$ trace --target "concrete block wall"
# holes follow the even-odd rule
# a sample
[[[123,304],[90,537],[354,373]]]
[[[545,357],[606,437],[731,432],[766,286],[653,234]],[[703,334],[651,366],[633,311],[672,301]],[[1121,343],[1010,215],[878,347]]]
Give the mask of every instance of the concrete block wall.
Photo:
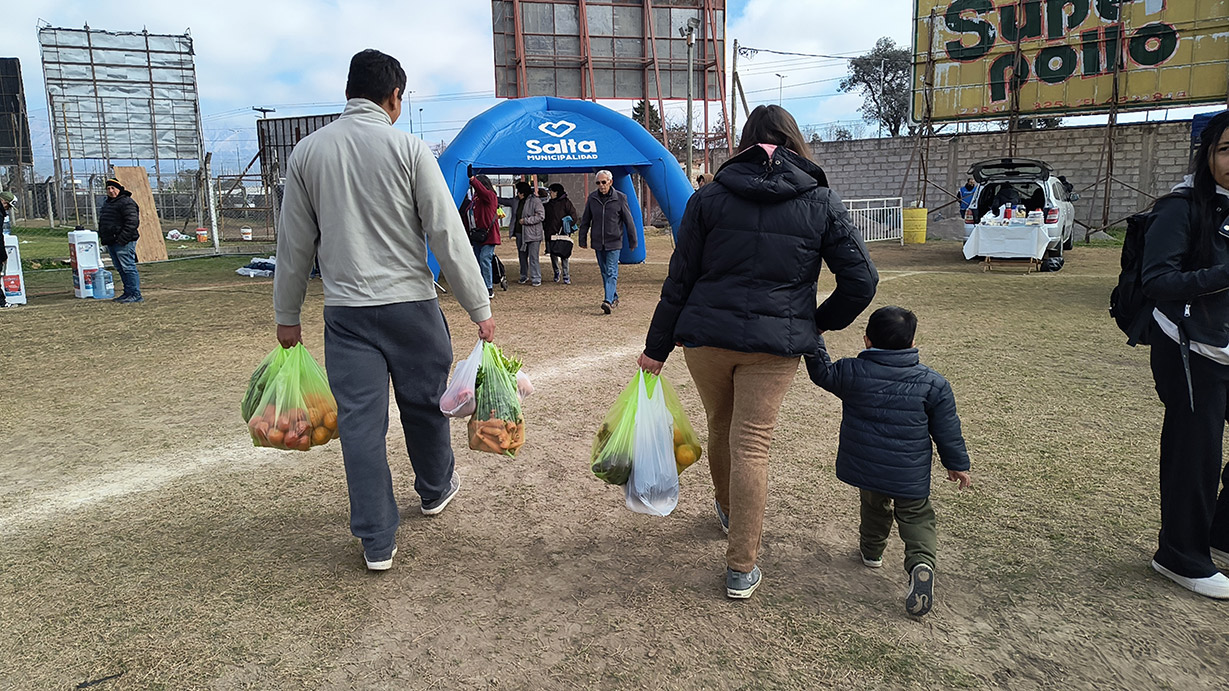
[[[1178,182],[1186,172],[1190,150],[1190,121],[1120,124],[1114,131],[1114,176],[1119,182],[1109,186],[1111,224],[1149,205],[1149,195],[1160,196]],[[903,197],[906,205],[920,199],[920,153],[913,159],[916,141],[908,137],[821,142],[812,147],[814,157],[824,168],[833,189],[845,198]],[[1092,126],[1018,132],[1016,156],[1043,160],[1071,182],[1082,198],[1075,203],[1078,219],[1092,226],[1100,226],[1106,185],[1096,183],[1104,175],[1106,127]],[[947,218],[956,214],[955,205],[939,208],[953,198],[942,190],[954,191],[964,180],[971,163],[1007,156],[1007,132],[938,135],[930,141],[927,167],[929,181],[942,188],[930,187],[926,194],[927,206]]]

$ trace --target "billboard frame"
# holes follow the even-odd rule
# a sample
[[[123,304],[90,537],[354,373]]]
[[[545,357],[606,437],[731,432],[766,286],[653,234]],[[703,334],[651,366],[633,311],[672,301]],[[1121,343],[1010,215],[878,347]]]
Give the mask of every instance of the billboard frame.
[[[174,162],[177,176],[180,161],[195,161],[199,176],[205,172],[204,142],[192,38],[190,34],[156,34],[148,32],[118,32],[90,28],[74,29],[40,23],[37,31],[41,54],[51,131],[54,167],[57,180],[64,180],[65,163],[72,176],[74,160],[100,162],[109,170],[116,161],[131,161],[138,166],[152,160],[155,183],[160,188],[164,180],[163,162]],[[198,224],[202,212],[197,204]]]
[[[666,145],[664,101],[686,99],[687,75],[692,75],[698,99],[704,102],[704,130],[710,127],[710,101],[720,101],[728,146],[734,146],[726,106],[726,0],[491,0],[496,98],[539,96],[593,100],[643,100],[647,105],[654,100],[663,123],[661,138]],[[679,33],[693,20],[695,68],[688,72],[687,35]],[[627,79],[633,73],[638,73],[634,94],[619,86],[620,73]],[[546,84],[549,71],[551,91],[539,93],[536,84]],[[610,19],[590,17],[609,7]],[[561,93],[559,76],[564,75],[566,84]],[[601,34],[590,31],[593,26],[601,27]],[[670,87],[662,89],[663,78]]]

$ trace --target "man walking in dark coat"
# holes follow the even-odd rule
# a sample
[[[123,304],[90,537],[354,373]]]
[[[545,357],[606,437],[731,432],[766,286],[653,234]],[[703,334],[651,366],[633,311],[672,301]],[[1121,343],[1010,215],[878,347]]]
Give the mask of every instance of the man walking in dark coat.
[[[637,245],[636,229],[626,195],[613,188],[613,176],[609,170],[600,170],[596,175],[597,190],[589,195],[579,226],[579,247],[584,248],[588,247],[587,239],[592,228],[592,241],[603,280],[605,298],[600,307],[605,314],[610,314],[612,309],[618,306],[617,286],[619,254],[622,249],[625,229],[629,240],[629,249],[635,249]]]
[[[137,265],[136,247],[139,236],[139,207],[130,194],[117,179],[106,180],[106,198],[98,211],[98,230],[100,243],[106,245],[114,266],[123,283],[123,293],[113,301],[121,303],[136,303],[143,302]]]

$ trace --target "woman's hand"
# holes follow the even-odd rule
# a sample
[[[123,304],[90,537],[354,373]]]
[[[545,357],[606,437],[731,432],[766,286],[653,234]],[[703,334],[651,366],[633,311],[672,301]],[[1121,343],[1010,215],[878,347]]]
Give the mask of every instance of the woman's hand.
[[[664,364],[664,362],[655,360],[642,353],[639,357],[637,363],[640,368],[655,375],[659,375]]]

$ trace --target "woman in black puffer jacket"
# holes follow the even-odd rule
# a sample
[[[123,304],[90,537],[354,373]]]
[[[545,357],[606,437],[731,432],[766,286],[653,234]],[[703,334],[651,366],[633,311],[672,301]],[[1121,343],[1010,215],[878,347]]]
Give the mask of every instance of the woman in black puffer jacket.
[[[861,238],[838,196],[829,187],[823,170],[809,159],[809,149],[792,116],[779,106],[759,106],[750,114],[741,136],[740,149],[688,203],[677,236],[678,241],[638,365],[657,374],[676,343],[684,346],[687,365],[706,409],[709,433],[709,463],[715,489],[715,510],[728,535],[726,583],[729,598],[748,598],[761,581],[758,558],[766,498],[768,451],[780,405],[795,376],[800,356],[817,353],[819,333],[846,328],[873,300],[878,277]],[[822,262],[836,275],[835,291],[817,308],[817,282]]]
[[[1196,593],[1218,599],[1229,599],[1229,579],[1217,569],[1214,560],[1229,567],[1229,467],[1224,468],[1222,443],[1229,392],[1229,134],[1229,112],[1221,113],[1208,122],[1192,164],[1193,174],[1155,203],[1145,236],[1141,279],[1144,295],[1156,301],[1149,343],[1156,390],[1165,408],[1160,447],[1161,529],[1152,565],[1155,570]]]

